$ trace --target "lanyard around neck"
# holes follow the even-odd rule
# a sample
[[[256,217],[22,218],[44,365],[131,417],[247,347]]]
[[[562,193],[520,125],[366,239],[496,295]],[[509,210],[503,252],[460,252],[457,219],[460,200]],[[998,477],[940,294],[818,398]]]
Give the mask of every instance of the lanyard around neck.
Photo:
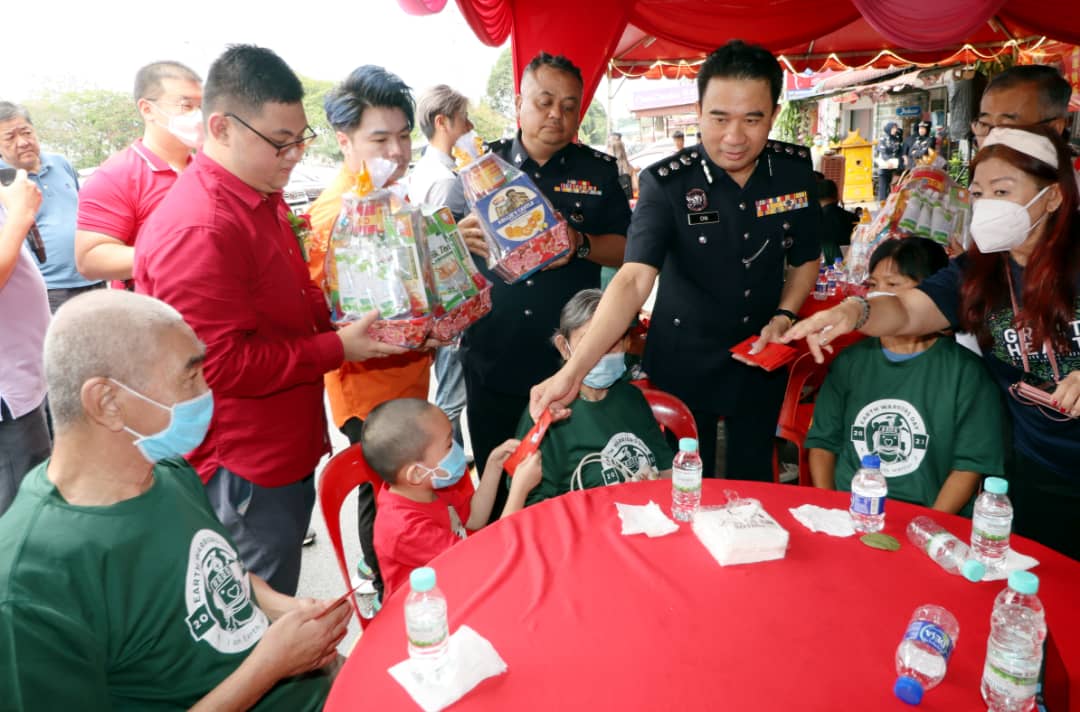
[[[1030,372],[1027,350],[1027,340],[1023,329],[1018,319],[1018,308],[1011,276],[1011,268],[1006,256],[1003,261],[1013,313],[1013,323],[1016,330],[1021,353],[1021,357],[1025,374]],[[1050,340],[1046,339],[1043,344],[1050,363],[1055,383],[1061,382],[1053,346]]]

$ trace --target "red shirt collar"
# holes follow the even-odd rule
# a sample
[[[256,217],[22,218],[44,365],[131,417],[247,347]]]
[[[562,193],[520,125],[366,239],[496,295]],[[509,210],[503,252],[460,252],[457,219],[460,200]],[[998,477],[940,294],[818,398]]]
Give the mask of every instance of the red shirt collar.
[[[274,204],[282,202],[282,194],[280,190],[269,194],[264,194],[251,187],[200,150],[196,155],[194,161],[199,168],[201,172],[213,176],[221,185],[235,196],[244,204],[251,209],[259,207],[265,200]]]
[[[154,172],[175,172],[171,165],[144,145],[143,140],[140,138],[134,141],[131,146],[132,151],[134,152],[148,164]],[[193,159],[189,154],[187,164],[190,165]]]

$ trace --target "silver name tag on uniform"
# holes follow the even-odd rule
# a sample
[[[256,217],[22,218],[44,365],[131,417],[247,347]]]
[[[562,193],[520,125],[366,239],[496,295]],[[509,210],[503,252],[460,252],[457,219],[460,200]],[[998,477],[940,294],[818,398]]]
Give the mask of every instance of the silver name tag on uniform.
[[[689,225],[692,226],[719,222],[719,215],[718,211],[707,211],[709,212],[691,213],[687,214],[687,220]]]

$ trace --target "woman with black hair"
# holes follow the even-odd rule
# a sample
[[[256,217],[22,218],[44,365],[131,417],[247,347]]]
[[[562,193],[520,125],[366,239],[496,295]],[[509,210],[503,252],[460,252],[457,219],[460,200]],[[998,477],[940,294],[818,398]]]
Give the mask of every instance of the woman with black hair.
[[[968,514],[982,474],[1000,475],[1004,470],[1002,441],[1003,424],[1000,397],[977,357],[950,338],[933,333],[926,335],[895,335],[866,339],[845,349],[834,362],[815,403],[813,423],[805,441],[814,486],[847,491],[863,455],[878,454],[883,474],[888,478],[889,497],[953,513]],[[869,285],[872,294],[901,294],[911,289],[949,263],[944,249],[930,239],[914,237],[881,243],[871,256]]]

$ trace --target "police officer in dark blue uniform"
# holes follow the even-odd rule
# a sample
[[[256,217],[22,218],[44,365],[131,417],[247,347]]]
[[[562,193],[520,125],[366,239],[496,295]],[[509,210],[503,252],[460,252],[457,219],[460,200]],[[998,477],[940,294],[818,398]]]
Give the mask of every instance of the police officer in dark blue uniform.
[[[525,68],[516,102],[520,131],[514,139],[495,142],[490,148],[503,159],[527,173],[568,222],[572,245],[570,255],[521,282],[509,285],[484,267],[484,259],[476,260],[493,285],[491,313],[464,332],[461,351],[466,381],[468,426],[475,461],[482,466],[493,448],[515,435],[518,421],[528,405],[529,387],[556,372],[561,359],[551,343],[563,305],[581,289],[600,287],[600,267],[621,265],[631,210],[619,182],[616,164],[611,156],[573,142],[580,124],[583,84],[580,70],[564,57],[541,53]],[[462,220],[460,230],[476,256],[486,258],[487,249],[474,216]],[[507,490],[501,486],[491,513],[494,520],[500,515]]]
[[[786,368],[771,373],[733,359],[728,348],[755,335],[755,351],[781,338],[816,281],[819,255],[820,209],[807,148],[768,141],[768,133],[777,114],[782,75],[778,62],[765,49],[733,41],[709,55],[698,74],[701,144],[687,148],[644,170],[627,245],[625,263],[609,286],[587,335],[560,373],[533,389],[530,407],[534,417],[550,405],[559,415],[576,394],[584,375],[623,333],[647,297],[658,273],[662,273],[645,349],[645,370],[655,385],[683,399],[694,412],[706,474],[714,474],[718,419],[724,418],[727,438],[726,475],[733,478],[768,480],[772,477],[773,440],[786,380]]]

